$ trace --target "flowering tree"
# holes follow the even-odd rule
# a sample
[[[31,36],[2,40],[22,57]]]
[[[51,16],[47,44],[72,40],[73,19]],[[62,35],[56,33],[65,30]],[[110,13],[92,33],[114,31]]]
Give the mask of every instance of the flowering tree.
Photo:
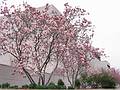
[[[61,69],[62,74],[67,76],[69,82],[74,88],[75,84],[75,80],[79,78],[80,74],[87,69],[89,65],[89,61],[93,60],[92,59],[101,57],[103,54],[100,50],[99,52],[99,48],[94,48],[91,43],[91,38],[93,37],[94,31],[93,32],[91,22],[86,19],[85,16],[89,14],[83,9],[79,8],[73,8],[66,3],[65,6],[65,11],[63,16],[65,17],[65,22],[62,27],[63,29],[63,26],[65,30],[61,31],[66,33],[61,35],[63,36],[58,38],[61,40],[62,40],[62,42],[58,40],[59,48],[59,55],[63,57],[60,58],[61,64],[59,70],[60,71]]]
[[[21,9],[19,8],[16,9],[15,6],[10,6],[12,7],[8,8],[6,3],[4,0],[3,5],[2,7],[1,5],[1,13],[2,15],[0,21],[0,46],[1,54],[8,54],[12,55],[14,60],[13,61],[15,62],[17,69],[22,70],[25,72],[31,83],[35,83],[34,81],[26,69],[26,66],[30,57],[31,53],[31,46],[29,40],[29,38],[31,34],[34,30],[35,28],[33,24],[34,22],[34,18],[32,18],[33,16],[32,17],[32,12],[29,11],[32,9],[28,9],[25,5],[24,3],[25,11],[21,11]]]
[[[1,8],[1,14],[3,15],[0,20],[0,46],[1,54],[9,54],[13,56],[13,62],[17,68],[17,70],[22,70],[27,76],[32,84],[34,84],[35,83],[32,77],[31,78],[31,73],[30,73],[26,70],[29,69],[34,73],[38,74],[39,79],[39,83],[42,82],[42,84],[48,84],[52,76],[58,67],[60,67],[68,78],[68,80],[73,87],[75,82],[82,70],[83,69],[87,68],[88,64],[88,62],[94,58],[95,58],[102,55],[98,50],[91,45],[91,39],[94,35],[94,31],[92,30],[92,26],[90,21],[89,21],[85,18],[88,13],[83,9],[77,7],[73,8],[66,3],[65,6],[65,10],[63,14],[57,14],[54,10],[51,14],[47,11],[49,11],[49,5],[47,4],[44,10],[40,11],[34,8],[27,4],[23,4],[23,9],[22,11],[20,7],[16,8],[14,5],[9,8],[7,6],[5,2],[3,2],[3,6]],[[46,75],[45,73],[47,69],[48,69],[50,65],[54,66],[51,70],[50,75],[48,79],[46,79]]]
[[[83,47],[77,45],[76,46],[74,42],[74,45],[69,47],[70,48],[66,47],[65,47],[64,51],[61,53],[63,53],[62,56],[62,60],[61,62],[63,66],[60,67],[59,72],[61,69],[62,74],[67,76],[68,80],[72,87],[73,86],[74,88],[75,84],[75,80],[79,79],[81,74],[82,74],[88,71],[90,66],[89,67],[89,62],[94,59],[97,58],[96,52],[97,54],[99,53],[96,48],[90,47],[89,46],[89,50],[87,46],[86,48],[86,45],[81,46]],[[64,68],[61,68],[62,67]]]
[[[86,49],[86,53],[82,53],[82,50],[79,51],[81,45],[84,46],[86,46],[82,44],[88,43],[93,35],[93,33],[89,35],[87,35],[87,30],[91,30],[91,23],[85,19],[82,15],[86,15],[87,13],[79,8],[71,9],[71,11],[67,11],[71,8],[70,7],[68,4],[65,4],[66,9],[64,13],[64,15],[58,15],[55,13],[52,14],[52,16],[47,13],[47,11],[49,8],[49,6],[47,4],[45,11],[42,12],[42,15],[37,13],[38,16],[34,13],[34,17],[35,15],[37,20],[34,24],[35,26],[39,26],[41,30],[37,29],[33,35],[32,39],[31,39],[33,44],[32,55],[31,65],[29,66],[34,72],[36,68],[37,70],[37,74],[38,74],[40,79],[38,80],[42,80],[42,84],[45,84],[46,81],[45,74],[47,67],[50,63],[54,62],[55,66],[46,84],[49,82],[52,75],[56,69],[58,65],[59,62],[65,63],[66,64],[62,64],[66,67],[68,63],[71,67],[72,65],[72,64],[65,62],[67,61],[70,59],[72,59],[68,62],[74,62],[73,60],[78,60],[80,65],[78,66],[80,69],[81,62],[81,61],[84,62],[83,58],[82,61],[80,58],[84,57],[88,52]],[[79,69],[78,69],[76,77],[77,78],[79,70]],[[79,16],[79,21],[78,18],[75,22],[76,17],[77,19]],[[36,12],[36,10],[35,10],[31,12],[33,12]],[[72,17],[72,15],[73,13],[74,15],[74,17]],[[70,51],[70,55],[67,54],[69,54]],[[74,65],[73,68],[75,68]],[[69,15],[70,12],[70,17]],[[81,18],[80,16],[81,14]],[[91,32],[93,32],[92,30]],[[81,53],[81,57],[80,55]],[[73,12],[74,10],[74,13]],[[80,21],[81,20],[83,21]],[[68,58],[67,56],[68,55]]]

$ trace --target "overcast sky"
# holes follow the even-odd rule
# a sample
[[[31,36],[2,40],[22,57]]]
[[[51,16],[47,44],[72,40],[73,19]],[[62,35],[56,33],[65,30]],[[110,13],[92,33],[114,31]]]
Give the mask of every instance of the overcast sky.
[[[87,10],[90,14],[91,20],[95,26],[95,35],[93,41],[94,46],[97,47],[101,48],[105,48],[105,51],[108,56],[111,56],[105,60],[109,61],[112,67],[113,66],[120,69],[120,51],[120,33],[120,0],[8,0],[10,5],[15,4],[17,5],[23,2],[23,1],[27,1],[28,3],[34,7],[39,7],[44,6],[46,3],[53,4],[61,13],[64,9],[64,3],[68,2],[70,5],[75,6],[80,6],[82,8]],[[1,3],[2,0],[0,0]]]

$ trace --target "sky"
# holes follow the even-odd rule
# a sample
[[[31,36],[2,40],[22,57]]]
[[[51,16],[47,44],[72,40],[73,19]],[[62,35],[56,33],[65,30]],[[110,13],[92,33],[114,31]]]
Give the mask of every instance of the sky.
[[[53,4],[61,13],[64,9],[64,3],[68,2],[69,4],[70,5],[74,7],[74,6],[78,6],[86,10],[90,13],[91,20],[93,24],[94,26],[95,24],[95,34],[93,38],[93,45],[96,47],[100,48],[104,48],[105,49],[105,53],[110,57],[104,59],[106,60],[110,63],[111,67],[114,67],[120,69],[120,51],[120,32],[120,9],[119,11],[120,5],[120,0],[8,0],[8,4],[10,5],[14,4],[17,5],[22,4],[23,1],[28,2],[28,4],[29,4],[34,7],[39,7],[44,6],[46,3]],[[2,0],[0,0],[1,3]],[[6,62],[5,60],[4,62]]]

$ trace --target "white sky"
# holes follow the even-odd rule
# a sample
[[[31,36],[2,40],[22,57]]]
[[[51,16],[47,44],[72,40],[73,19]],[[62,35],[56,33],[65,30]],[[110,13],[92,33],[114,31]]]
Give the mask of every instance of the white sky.
[[[120,40],[119,42],[120,36],[120,9],[120,0],[8,0],[10,5],[15,4],[15,5],[21,3],[21,5],[23,1],[27,1],[28,3],[29,4],[35,7],[39,7],[43,6],[47,3],[52,4],[60,11],[62,12],[64,9],[64,3],[68,2],[70,5],[75,6],[79,6],[84,9],[88,11],[90,14],[91,20],[95,26],[95,35],[93,41],[94,46],[97,47],[101,48],[105,48],[105,52],[106,52],[108,56],[111,56],[105,60],[109,61],[112,67],[113,66],[120,69],[120,57],[119,53],[120,47]],[[0,0],[1,3],[2,0]]]

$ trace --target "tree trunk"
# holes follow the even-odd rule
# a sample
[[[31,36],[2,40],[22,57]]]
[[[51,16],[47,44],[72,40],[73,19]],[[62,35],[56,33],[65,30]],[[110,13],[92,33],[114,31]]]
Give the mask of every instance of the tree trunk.
[[[26,72],[26,69],[24,67],[22,68],[25,73],[31,84],[37,84],[35,82],[31,76],[27,70]]]

